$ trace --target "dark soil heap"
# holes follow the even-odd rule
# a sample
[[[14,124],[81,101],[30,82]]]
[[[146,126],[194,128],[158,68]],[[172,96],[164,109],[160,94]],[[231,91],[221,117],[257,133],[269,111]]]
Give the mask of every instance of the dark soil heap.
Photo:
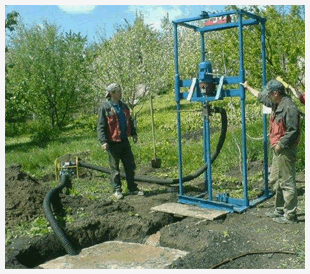
[[[46,192],[49,190],[41,184],[36,180],[26,173],[22,171],[20,165],[15,165],[5,169],[5,223],[6,227],[12,227],[21,223],[21,222],[33,220],[38,217],[43,215],[43,202]]]
[[[145,196],[125,196],[123,200],[115,201],[108,199],[91,200],[81,196],[59,195],[63,208],[70,207],[74,222],[60,224],[67,235],[70,242],[75,246],[77,250],[100,243],[113,240],[137,243],[144,243],[149,236],[160,231],[160,246],[174,248],[190,252],[185,257],[177,260],[167,268],[204,269],[211,268],[217,265],[221,268],[233,268],[237,269],[248,268],[304,268],[305,264],[305,179],[304,172],[297,175],[298,201],[298,224],[280,224],[265,216],[266,212],[273,211],[274,198],[264,201],[261,205],[251,208],[241,214],[231,213],[222,219],[209,221],[188,217],[175,216],[171,214],[151,211],[151,208],[165,203],[177,202],[177,193],[167,189],[163,191],[156,191],[159,185],[149,185]],[[5,192],[6,228],[11,228],[24,222],[28,222],[44,216],[43,203],[45,196],[51,189],[50,183],[52,176],[41,181],[35,179],[23,171],[20,165],[15,165],[5,169]],[[64,249],[55,234],[52,232],[47,235],[30,238],[15,238],[10,245],[6,246],[5,268],[36,268],[39,264],[66,254]],[[253,163],[249,166],[251,170],[262,169],[260,166]],[[82,180],[92,181],[87,176]],[[247,254],[242,257],[237,257],[241,254]],[[239,259],[229,260],[234,257]],[[235,173],[232,169],[231,174]]]

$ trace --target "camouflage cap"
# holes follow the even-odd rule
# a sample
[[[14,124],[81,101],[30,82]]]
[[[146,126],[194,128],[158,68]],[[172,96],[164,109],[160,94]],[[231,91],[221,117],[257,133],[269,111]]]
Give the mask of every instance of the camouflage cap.
[[[284,85],[279,81],[274,79],[272,80],[270,80],[265,87],[263,91],[262,90],[263,95],[267,95],[268,96],[271,92],[275,91],[279,91],[280,93],[284,93],[285,89]]]
[[[111,92],[119,90],[121,90],[121,88],[119,84],[117,83],[113,83],[111,84],[107,87],[107,91],[106,92],[105,97],[109,97],[111,94]]]

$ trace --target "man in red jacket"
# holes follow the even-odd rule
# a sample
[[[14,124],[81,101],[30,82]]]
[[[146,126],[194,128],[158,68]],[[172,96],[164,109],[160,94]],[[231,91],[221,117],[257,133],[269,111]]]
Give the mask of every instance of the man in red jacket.
[[[267,213],[267,217],[271,217],[276,221],[282,223],[293,223],[297,222],[296,212],[297,208],[297,191],[295,179],[295,166],[297,150],[297,146],[299,141],[300,131],[300,119],[298,109],[290,97],[285,94],[285,89],[282,83],[276,80],[270,80],[267,84],[263,92],[259,92],[249,86],[246,81],[243,85],[255,96],[258,97],[258,101],[262,103],[268,107],[272,108],[272,113],[270,119],[270,143],[273,150],[273,158],[270,177],[270,185],[274,185],[275,192],[275,208],[274,212]]]
[[[115,83],[108,86],[106,96],[107,100],[100,109],[98,123],[97,127],[98,139],[103,149],[108,152],[111,171],[111,182],[114,192],[114,196],[118,199],[122,199],[123,197],[121,185],[119,164],[120,160],[122,161],[126,175],[127,186],[130,194],[144,195],[144,193],[137,188],[137,185],[134,181],[134,171],[136,167],[133,154],[131,148],[128,137],[132,136],[134,143],[138,140],[136,131],[134,124],[130,115],[130,111],[127,105],[121,101],[122,93],[120,86]]]

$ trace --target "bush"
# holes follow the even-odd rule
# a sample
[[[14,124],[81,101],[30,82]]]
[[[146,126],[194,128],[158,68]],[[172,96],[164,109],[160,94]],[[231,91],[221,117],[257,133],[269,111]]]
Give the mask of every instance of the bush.
[[[301,130],[300,141],[298,147],[297,155],[296,168],[297,171],[301,171],[305,169],[305,117],[303,116],[301,120]]]
[[[98,115],[87,116],[85,115],[80,115],[79,117],[74,120],[73,127],[76,129],[88,129],[92,131],[96,131],[97,127],[98,117]]]
[[[48,142],[56,136],[58,135],[59,131],[58,129],[54,128],[52,128],[50,124],[37,120],[33,122],[32,122],[29,128],[31,136],[32,141],[44,144]]]
[[[31,133],[32,131],[31,125],[32,121],[27,121],[25,122],[5,122],[5,136],[8,137],[16,137]]]

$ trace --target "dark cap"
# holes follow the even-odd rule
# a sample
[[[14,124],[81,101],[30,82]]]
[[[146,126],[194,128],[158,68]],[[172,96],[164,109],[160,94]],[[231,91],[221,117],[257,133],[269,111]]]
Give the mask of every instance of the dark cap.
[[[271,92],[276,91],[281,92],[279,93],[284,93],[285,89],[284,85],[280,82],[274,79],[272,80],[270,80],[267,84],[262,92],[262,94],[268,96]]]

